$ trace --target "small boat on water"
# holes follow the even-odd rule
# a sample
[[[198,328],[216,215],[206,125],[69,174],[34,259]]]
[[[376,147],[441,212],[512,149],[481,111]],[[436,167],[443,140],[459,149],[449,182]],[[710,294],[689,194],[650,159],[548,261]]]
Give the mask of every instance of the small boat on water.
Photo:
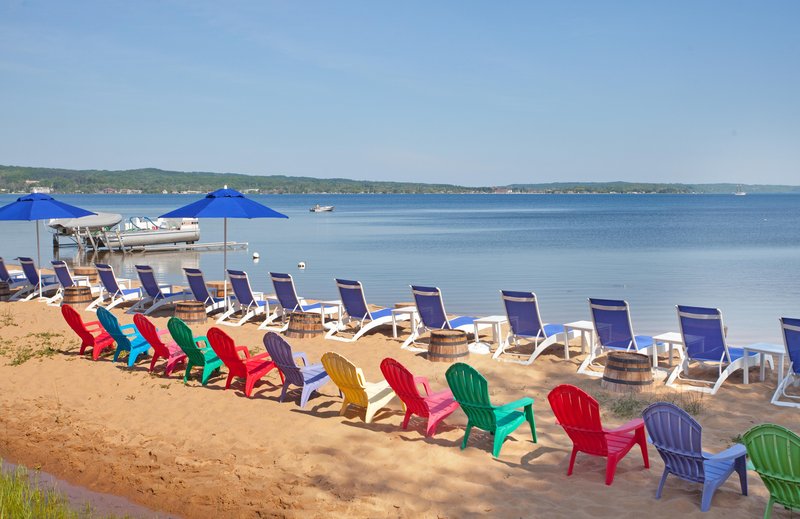
[[[322,206],[318,204],[316,204],[316,205],[310,208],[310,212],[318,213],[319,212],[331,212],[333,211],[335,206]]]
[[[748,193],[744,192],[741,185],[739,185],[734,193],[735,196],[744,196]]]

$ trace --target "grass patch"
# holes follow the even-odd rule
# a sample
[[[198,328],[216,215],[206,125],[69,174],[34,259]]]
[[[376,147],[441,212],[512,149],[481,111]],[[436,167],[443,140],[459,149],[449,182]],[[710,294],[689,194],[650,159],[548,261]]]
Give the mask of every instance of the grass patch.
[[[656,402],[667,402],[672,403],[694,416],[701,414],[703,410],[702,394],[686,393],[646,393],[633,393],[621,395],[606,393],[598,393],[597,398],[602,407],[610,411],[613,416],[623,419],[629,419],[641,417],[642,411],[648,406]]]
[[[16,319],[13,313],[9,307],[4,312],[0,313],[0,328],[12,326],[18,326]]]
[[[37,479],[31,477],[26,467],[18,466],[14,471],[0,471],[0,517],[17,518],[79,519],[93,519],[100,518],[113,519],[117,516],[95,514],[89,504],[78,510],[72,508],[67,498],[62,494],[51,488],[42,488]]]
[[[63,335],[59,333],[41,332],[36,333],[30,333],[19,340],[19,345],[16,349],[7,348],[2,351],[2,355],[11,356],[10,365],[17,366],[22,364],[34,358],[39,358],[50,357],[62,351],[59,347]]]

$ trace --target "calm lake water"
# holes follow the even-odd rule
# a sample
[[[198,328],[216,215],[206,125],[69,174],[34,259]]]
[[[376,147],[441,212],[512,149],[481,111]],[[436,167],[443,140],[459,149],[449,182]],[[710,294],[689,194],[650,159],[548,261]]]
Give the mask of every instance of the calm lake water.
[[[442,288],[448,312],[481,315],[502,313],[499,289],[533,290],[538,295],[544,320],[560,323],[589,318],[587,297],[624,298],[630,302],[635,333],[652,334],[677,330],[676,303],[721,308],[732,343],[758,340],[780,341],[778,317],[800,315],[800,195],[460,195],[257,195],[252,198],[288,215],[291,219],[229,220],[228,240],[249,242],[249,250],[228,252],[228,266],[248,271],[255,290],[272,291],[267,275],[270,270],[292,273],[301,296],[317,299],[338,299],[333,277],[362,280],[369,303],[385,305],[412,300],[408,284],[430,284]],[[116,255],[110,260],[119,276],[135,278],[134,263],[152,264],[163,281],[185,283],[181,266],[201,267],[209,280],[222,279],[222,251]],[[59,195],[60,200],[92,210],[153,217],[201,198],[197,195]],[[22,255],[35,256],[34,223],[0,222],[0,254],[7,259]],[[201,220],[202,242],[222,241],[222,220]],[[43,264],[53,258],[49,235],[42,226]],[[337,206],[334,213],[309,213],[308,208],[317,203]],[[82,261],[75,249],[62,248],[58,253],[62,259]],[[2,195],[0,205],[16,198]],[[251,258],[253,251],[261,254],[258,263]],[[299,261],[306,262],[306,270],[296,268]]]

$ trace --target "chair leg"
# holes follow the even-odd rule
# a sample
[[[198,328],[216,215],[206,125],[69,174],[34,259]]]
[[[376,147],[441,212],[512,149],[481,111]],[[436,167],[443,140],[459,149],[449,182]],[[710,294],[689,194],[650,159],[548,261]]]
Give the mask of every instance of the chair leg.
[[[493,457],[497,458],[499,455],[504,442],[510,432],[502,432],[496,429],[493,444],[493,452],[492,450]]]
[[[662,495],[663,489],[664,486],[666,481],[669,474],[668,470],[665,468],[658,486],[656,494],[656,499],[660,499]]]
[[[767,504],[764,515],[764,519],[770,519],[771,517],[771,513],[775,502],[775,498],[771,495],[770,494],[770,498]]]
[[[401,425],[402,429],[406,430],[411,417],[413,413],[412,414],[411,410],[407,409],[405,414],[404,419]]]
[[[644,427],[641,427],[635,431],[636,440],[640,447],[642,454],[643,461],[645,469],[650,467],[649,460],[649,456],[647,448],[647,442]]]
[[[380,405],[369,405],[369,403],[365,411],[365,423],[371,423],[373,418],[376,413],[381,407]]]
[[[191,362],[187,362],[187,364],[183,380],[183,381],[185,385],[188,381],[189,376],[193,365]]]
[[[285,384],[284,382],[281,393],[279,397],[279,402],[284,402],[286,394],[287,394],[288,390],[288,384]]]
[[[703,483],[703,488],[701,502],[701,512],[705,512],[709,511],[711,505],[711,501],[716,490],[717,486],[712,484],[707,480]]]
[[[152,357],[151,362],[149,368],[149,372],[153,372],[154,369],[157,361],[160,357],[159,357],[158,353],[154,353]]]
[[[122,349],[118,346],[115,351],[113,358],[113,361],[116,362],[118,361],[119,354],[121,353]]]
[[[532,438],[533,443],[537,443],[537,437],[535,424],[532,405],[528,406],[524,408],[526,419],[530,426]]]
[[[342,406],[340,410],[339,415],[342,416],[346,413],[349,406],[349,403],[347,399],[345,397],[343,400]]]
[[[607,462],[605,485],[611,485],[613,482],[618,461],[617,457],[609,456],[608,455]]]
[[[567,474],[568,476],[572,474],[578,450],[576,446],[573,446],[573,449],[570,458]]]
[[[246,376],[245,387],[245,395],[246,397],[250,397],[252,393],[254,387],[258,380],[256,377],[252,376],[248,376],[247,378]]]
[[[225,389],[229,389],[233,380],[234,376],[232,372],[229,372],[229,374],[227,378],[226,383]]]
[[[734,465],[735,469],[739,476],[742,495],[748,495],[747,473],[746,458],[747,457],[743,456],[734,461]]]
[[[468,421],[467,425],[465,429],[465,433],[462,441],[461,450],[465,449],[467,445],[468,439],[470,435],[471,430],[473,426],[471,422]]]

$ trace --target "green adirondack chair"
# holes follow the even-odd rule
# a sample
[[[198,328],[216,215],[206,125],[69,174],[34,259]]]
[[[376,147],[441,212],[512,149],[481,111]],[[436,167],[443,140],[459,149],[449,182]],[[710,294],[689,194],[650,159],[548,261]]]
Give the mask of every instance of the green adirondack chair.
[[[744,444],[754,469],[759,475],[770,493],[770,499],[765,510],[764,519],[770,518],[774,503],[779,504],[790,510],[800,511],[800,436],[786,428],[773,424],[761,424],[752,428],[743,435]]]
[[[461,408],[467,416],[468,421],[461,447],[462,451],[466,447],[472,427],[476,427],[494,433],[493,456],[498,457],[504,441],[508,435],[519,427],[525,420],[530,424],[533,442],[537,442],[536,432],[533,414],[533,398],[523,398],[502,406],[495,406],[491,403],[486,379],[472,367],[463,363],[455,363],[446,371],[446,378],[456,401],[460,404]],[[518,411],[522,407],[524,412]]]
[[[185,384],[193,367],[203,367],[201,382],[204,387],[213,373],[219,370],[222,363],[210,346],[209,342],[205,336],[194,337],[192,332],[186,323],[179,318],[173,317],[168,321],[167,326],[173,339],[187,356],[187,362],[184,379]]]

